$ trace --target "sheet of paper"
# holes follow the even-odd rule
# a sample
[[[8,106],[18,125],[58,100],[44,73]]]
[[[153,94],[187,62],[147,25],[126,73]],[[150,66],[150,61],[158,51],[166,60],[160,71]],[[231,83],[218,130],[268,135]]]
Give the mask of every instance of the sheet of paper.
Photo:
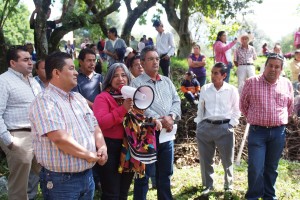
[[[177,131],[177,124],[175,124],[174,123],[173,128],[171,132],[167,132],[165,128],[162,129],[160,133],[159,139],[159,143],[162,143],[173,140],[175,139],[175,135]]]

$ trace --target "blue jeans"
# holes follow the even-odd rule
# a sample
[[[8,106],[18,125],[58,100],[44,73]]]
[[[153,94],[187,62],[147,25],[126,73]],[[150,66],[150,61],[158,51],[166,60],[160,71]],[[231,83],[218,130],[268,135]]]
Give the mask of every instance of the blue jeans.
[[[227,67],[227,73],[226,71],[227,75],[224,81],[228,83],[229,83],[230,76],[230,72],[233,65],[232,66],[232,62],[228,62]]]
[[[156,163],[151,163],[153,164],[147,164],[146,167],[145,176],[142,178],[136,178],[134,181],[134,200],[145,200],[147,199],[146,196],[149,189],[148,185],[150,176],[151,177],[154,177],[155,181],[156,179],[156,172],[155,174]]]
[[[158,139],[160,134],[156,134],[157,149],[156,175],[157,195],[157,199],[160,200],[172,200],[171,185],[171,177],[173,174],[174,150],[174,143],[173,141],[169,141],[164,143],[159,143]],[[148,191],[148,187],[149,175],[137,180],[135,180],[134,189],[134,199],[137,200],[145,200]],[[146,172],[147,174],[147,169]]]
[[[285,127],[284,125],[277,127],[272,128],[268,128],[257,126],[251,125],[249,130],[248,143],[248,190],[246,194],[246,199],[251,200],[257,199],[261,197],[265,200],[277,199],[275,193],[275,185],[276,179],[278,175],[277,171],[278,165],[285,143]]]
[[[40,185],[43,195],[44,200],[76,200],[74,199],[83,200],[92,200],[94,195],[94,189],[95,187],[91,168],[82,172],[76,173],[67,173],[53,172],[46,169],[42,168],[40,175]]]

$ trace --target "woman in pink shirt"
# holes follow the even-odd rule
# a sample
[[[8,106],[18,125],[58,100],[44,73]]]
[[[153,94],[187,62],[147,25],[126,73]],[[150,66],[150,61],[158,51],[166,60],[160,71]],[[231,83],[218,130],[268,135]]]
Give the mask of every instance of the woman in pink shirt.
[[[294,46],[297,50],[298,49],[300,48],[300,26],[298,30],[295,34],[294,37]]]
[[[226,82],[229,82],[230,72],[230,71],[232,67],[233,66],[231,60],[230,62],[229,57],[232,55],[227,55],[226,57],[226,51],[227,51],[233,47],[236,44],[237,40],[238,39],[236,39],[228,44],[226,44],[227,36],[225,32],[226,31],[219,31],[217,35],[217,38],[213,46],[214,51],[215,55],[215,62],[221,62],[227,65],[227,76],[225,79]]]
[[[131,184],[134,173],[130,172],[119,173],[118,169],[120,162],[120,158],[123,140],[125,136],[125,131],[123,125],[124,116],[133,106],[133,102],[131,98],[123,99],[120,92],[120,86],[129,85],[131,78],[130,73],[126,66],[122,63],[116,63],[111,65],[103,83],[103,92],[96,97],[93,107],[94,114],[100,126],[104,136],[107,147],[108,159],[107,163],[103,166],[99,166],[99,172],[102,191],[102,200],[113,199],[127,199],[129,188]]]

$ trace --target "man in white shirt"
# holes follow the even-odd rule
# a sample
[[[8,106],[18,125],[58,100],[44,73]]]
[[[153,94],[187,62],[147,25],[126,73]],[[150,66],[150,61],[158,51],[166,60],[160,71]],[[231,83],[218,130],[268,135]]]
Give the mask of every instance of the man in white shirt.
[[[174,55],[175,51],[175,47],[173,35],[172,33],[166,32],[164,30],[163,25],[159,20],[155,20],[153,24],[158,33],[156,40],[156,48],[159,55],[160,59],[159,65],[162,70],[164,76],[165,76],[169,77],[170,69],[170,57]]]
[[[202,182],[204,189],[202,193],[205,195],[209,193],[213,188],[213,176],[214,172],[213,165],[213,158],[217,147],[219,151],[225,173],[224,180],[225,178],[224,190],[232,192],[233,176],[234,141],[234,128],[239,122],[240,113],[239,108],[239,96],[237,88],[224,81],[227,75],[226,73],[227,69],[224,63],[219,62],[214,65],[211,76],[212,83],[204,85],[201,89],[198,107],[197,116],[194,120],[197,124],[197,129],[196,131],[198,147],[200,158],[200,162]]]
[[[30,54],[25,47],[17,46],[17,47],[10,49],[7,54],[7,64],[10,66],[6,72],[0,75],[0,89],[1,93],[0,104],[0,148],[5,152],[9,171],[10,173],[8,179],[8,199],[26,199],[34,198],[35,195],[34,188],[38,181],[28,181],[30,172],[31,170],[38,174],[40,169],[33,154],[33,148],[32,144],[33,136],[30,123],[28,116],[30,104],[41,90],[39,83],[31,76],[33,65]],[[28,187],[28,183],[31,190],[27,191]]]

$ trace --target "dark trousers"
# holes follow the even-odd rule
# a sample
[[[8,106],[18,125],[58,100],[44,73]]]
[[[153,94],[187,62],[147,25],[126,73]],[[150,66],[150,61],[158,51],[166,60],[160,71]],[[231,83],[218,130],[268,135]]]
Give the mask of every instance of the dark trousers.
[[[105,138],[105,140],[107,147],[108,159],[107,163],[103,166],[100,166],[99,169],[100,180],[101,180],[102,195],[101,199],[104,200],[127,200],[129,188],[131,184],[134,174],[135,173],[129,173],[125,172],[121,174],[122,173],[118,173],[118,169],[120,161],[120,156],[122,144],[122,140],[116,139]]]
[[[163,57],[167,54],[165,54],[161,56],[160,59],[159,65],[163,73],[163,75],[169,77],[170,71],[170,59],[165,59],[161,58]]]

